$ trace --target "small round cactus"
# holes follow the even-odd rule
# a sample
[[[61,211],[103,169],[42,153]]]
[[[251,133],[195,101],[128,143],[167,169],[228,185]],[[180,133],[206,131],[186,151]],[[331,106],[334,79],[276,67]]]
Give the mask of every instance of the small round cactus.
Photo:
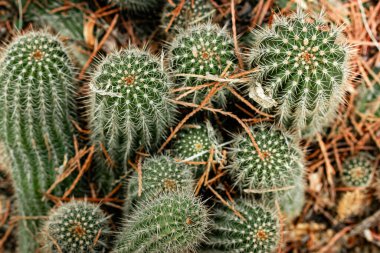
[[[250,59],[253,66],[257,67],[258,71],[254,73],[249,92],[250,97],[258,103],[264,109],[272,110],[276,116],[276,122],[282,128],[300,137],[311,136],[319,131],[334,118],[339,105],[344,99],[345,92],[349,86],[349,81],[351,70],[349,62],[352,50],[348,46],[340,28],[331,27],[323,21],[323,17],[316,18],[310,17],[300,11],[289,17],[275,16],[272,25],[262,29],[255,29],[254,34],[254,40],[250,54]]]
[[[206,123],[202,124],[193,124],[184,126],[180,132],[177,135],[173,145],[173,150],[177,156],[184,160],[191,161],[205,162],[208,161],[210,155],[209,153],[211,148],[217,149],[217,147],[221,141],[221,137],[219,133],[213,128],[210,122],[206,121]],[[215,154],[217,154],[219,150],[215,150]]]
[[[179,28],[186,29],[189,25],[193,25],[197,23],[207,22],[214,13],[215,11],[213,7],[209,1],[201,0],[186,0],[184,4],[181,9],[180,13],[175,18],[172,24],[171,23],[171,28],[177,29]],[[174,0],[175,5],[168,3],[166,4],[163,15],[162,22],[165,28],[168,26],[172,17],[172,13],[178,6],[181,2],[181,0]]]
[[[300,215],[301,212],[305,203],[305,193],[303,180],[299,180],[302,182],[297,182],[294,188],[288,191],[287,193],[282,195],[278,197],[278,202],[282,213],[285,217],[288,222],[290,222],[295,218]]]
[[[85,202],[75,201],[63,204],[51,213],[45,226],[45,247],[46,247],[54,252],[71,253],[103,252],[106,247],[106,242],[109,232],[108,218],[106,216],[98,206]]]
[[[343,184],[348,187],[363,187],[367,186],[371,183],[372,175],[374,171],[374,165],[372,159],[370,155],[366,153],[359,153],[358,155],[351,157],[344,161],[343,165],[343,169],[342,180]]]
[[[378,99],[380,96],[380,83],[376,82],[375,82],[373,86],[370,88],[365,87],[365,85],[359,89],[358,99],[356,103],[356,107],[359,113],[364,114],[367,116],[373,115],[376,119],[380,117],[380,100]],[[380,67],[374,69],[375,74],[376,73],[380,73]]]
[[[304,166],[303,161],[302,153],[298,145],[293,141],[291,137],[279,130],[263,124],[249,128],[262,154],[262,160],[259,156],[257,151],[253,145],[251,140],[246,132],[239,134],[234,137],[234,142],[231,149],[231,166],[230,173],[233,177],[237,186],[242,189],[258,193],[273,192],[287,189],[293,187],[296,183],[297,179],[302,176]]]
[[[127,198],[124,207],[127,214],[138,201],[144,200],[148,197],[157,196],[164,192],[188,190],[191,191],[193,187],[192,173],[188,165],[176,163],[172,158],[162,155],[160,156],[153,157],[145,160],[142,166],[142,195],[138,197],[138,178],[137,173],[134,173],[133,177],[129,180]]]
[[[232,64],[229,69],[230,72],[234,70],[236,59],[234,52],[233,40],[227,32],[216,25],[212,25],[208,23],[193,26],[176,37],[170,45],[169,52],[170,66],[177,84],[183,86],[192,87],[208,83],[207,76],[215,76],[219,77],[228,66]],[[206,87],[195,91],[186,96],[185,100],[198,104],[204,99],[210,88]],[[219,105],[224,106],[227,101],[227,91],[221,89],[211,100]],[[188,76],[178,76],[181,75],[190,75],[201,75],[203,78]]]
[[[95,73],[90,85],[91,89],[90,121],[92,133],[91,137],[93,143],[103,145],[114,165],[120,167],[126,167],[128,158],[134,150],[141,146],[148,150],[157,146],[164,136],[169,127],[175,122],[176,106],[170,102],[171,95],[169,91],[170,83],[168,76],[157,58],[142,50],[131,48],[110,54],[102,60]],[[99,148],[99,156],[105,159],[103,149]]]
[[[115,253],[155,253],[166,252],[170,253],[183,252],[194,252],[198,245],[205,240],[205,234],[207,231],[209,223],[208,212],[204,204],[190,193],[183,191],[178,192],[166,192],[157,197],[152,198],[139,204],[131,217],[127,219],[123,230],[120,234],[116,244]]]
[[[207,243],[209,247],[214,249],[218,252],[251,252],[255,253],[264,252],[271,252],[275,249],[279,242],[280,236],[280,232],[279,219],[276,213],[260,205],[249,203],[248,200],[238,200],[235,206],[236,210],[242,215],[244,219],[238,216],[228,209],[219,209],[215,215],[215,220],[211,230],[211,234]]]

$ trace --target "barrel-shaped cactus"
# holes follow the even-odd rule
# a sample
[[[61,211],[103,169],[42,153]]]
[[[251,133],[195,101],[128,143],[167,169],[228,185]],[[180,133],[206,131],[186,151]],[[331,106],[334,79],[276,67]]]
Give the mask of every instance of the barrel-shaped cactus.
[[[75,201],[63,204],[55,210],[53,210],[49,216],[44,229],[44,246],[48,251],[66,253],[71,253],[104,252],[104,249],[107,248],[106,242],[110,233],[109,226],[109,222],[108,218],[99,207],[99,206],[82,201]]]
[[[339,105],[344,99],[345,92],[349,86],[349,82],[351,70],[349,62],[352,50],[342,34],[342,29],[331,26],[324,22],[323,17],[314,18],[299,11],[289,17],[275,16],[271,25],[262,29],[255,29],[250,58],[253,67],[257,67],[257,72],[254,73],[249,92],[250,97],[258,103],[262,108],[272,110],[276,116],[276,121],[279,126],[298,136],[311,136],[319,131],[334,118]]]
[[[231,153],[231,164],[230,173],[234,179],[236,184],[240,189],[256,193],[275,192],[288,190],[294,187],[298,178],[302,177],[304,166],[302,153],[297,143],[293,141],[290,136],[279,130],[266,125],[259,125],[249,128],[262,154],[261,159],[258,153],[247,133],[244,132],[235,136],[230,153]]]
[[[170,44],[169,51],[170,66],[174,76],[176,84],[180,86],[192,87],[210,83],[209,77],[219,77],[229,65],[229,73],[234,70],[236,59],[234,52],[234,46],[232,38],[225,29],[222,29],[218,26],[207,23],[193,26],[179,34],[176,37]],[[196,87],[199,88],[186,96],[185,100],[195,103],[199,103],[203,100],[210,89],[209,87]],[[227,91],[222,89],[210,100],[223,107],[227,101]],[[192,76],[197,74],[199,77]]]
[[[203,23],[207,22],[212,16],[215,12],[215,10],[209,1],[201,0],[192,0],[190,1],[186,0],[180,10],[180,11],[171,24],[170,23],[173,16],[173,11],[177,10],[182,1],[180,0],[174,0],[174,5],[168,2],[165,6],[164,11],[162,18],[162,23],[165,28],[170,24],[171,26],[171,30],[175,29],[179,30],[180,29],[185,29],[190,26],[199,23],[203,22]]]
[[[141,196],[139,196],[138,182],[139,178],[136,172],[128,182],[127,200],[124,205],[124,210],[127,214],[139,201],[145,200],[154,196],[158,196],[164,192],[178,191],[187,190],[191,191],[193,187],[194,183],[192,179],[192,172],[188,165],[176,163],[172,158],[162,155],[160,156],[152,157],[145,160],[142,166],[142,187]]]
[[[369,186],[375,169],[375,165],[374,164],[373,159],[370,154],[362,152],[355,156],[350,157],[345,160],[343,164],[343,168],[342,181],[345,186],[352,187],[362,187]]]
[[[208,211],[204,204],[190,193],[185,191],[179,192],[167,192],[143,202],[138,205],[132,216],[128,217],[124,227],[117,240],[115,251],[117,253],[155,253],[166,252],[170,253],[185,252],[194,252],[198,245],[204,241],[206,232],[209,224]]]
[[[272,252],[279,243],[280,233],[279,219],[277,213],[257,204],[251,203],[247,200],[238,200],[234,208],[240,213],[242,217],[238,217],[234,212],[226,208],[217,210],[209,238],[207,242],[208,247],[216,250],[216,252],[251,252],[255,253],[264,252]]]
[[[47,203],[43,201],[43,194],[53,183],[58,175],[62,170],[65,163],[73,153],[72,143],[73,137],[73,131],[69,116],[74,110],[74,93],[73,70],[71,62],[62,43],[56,37],[44,32],[31,32],[19,36],[5,49],[0,66],[0,138],[4,143],[12,164],[11,174],[14,181],[18,203],[19,216],[38,216],[45,215],[48,209]],[[18,230],[27,232],[20,234],[20,252],[32,252],[35,246],[30,236],[37,231],[38,220],[27,219],[20,222],[20,226],[28,226]]]
[[[159,60],[147,52],[132,47],[121,51],[112,53],[102,60],[94,74],[90,85],[91,89],[90,120],[92,142],[98,146],[99,153],[97,157],[107,165],[125,168],[128,160],[134,151],[140,147],[150,150],[158,145],[175,119],[176,109],[175,105],[169,101],[171,97],[169,92],[170,84],[169,78]]]

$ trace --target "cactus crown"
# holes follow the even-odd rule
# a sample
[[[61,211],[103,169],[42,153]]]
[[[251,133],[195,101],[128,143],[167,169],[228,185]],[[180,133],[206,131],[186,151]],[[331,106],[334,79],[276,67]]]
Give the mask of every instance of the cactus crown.
[[[297,144],[293,141],[291,137],[281,131],[264,124],[251,127],[250,129],[263,156],[263,160],[260,158],[247,133],[238,134],[234,138],[234,142],[231,151],[231,168],[230,172],[239,188],[243,189],[254,190],[260,193],[261,192],[279,191],[283,188],[293,187],[297,178],[301,177],[303,170],[303,161],[302,154]]]
[[[245,219],[242,219],[235,215],[231,210],[221,209],[218,210],[215,216],[215,224],[211,230],[211,235],[207,243],[209,246],[222,252],[252,252],[256,253],[263,252],[271,252],[279,244],[279,219],[277,215],[260,205],[255,205],[247,202],[247,200],[238,200],[235,207]]]
[[[82,253],[89,252],[103,252],[106,245],[104,241],[107,237],[109,233],[108,219],[98,206],[85,202],[70,202],[62,205],[52,212],[49,216],[46,226],[45,233],[47,233],[46,240],[46,246],[55,252],[63,252],[67,253],[78,252]]]
[[[132,48],[110,54],[100,63],[91,83],[92,96],[91,111],[91,117],[92,139],[94,143],[103,143],[112,160],[125,165],[133,149],[141,145],[148,149],[156,146],[165,134],[166,130],[170,127],[174,120],[176,112],[176,107],[169,101],[170,97],[169,89],[170,87],[170,82],[167,75],[162,66],[157,58],[142,50]]]
[[[165,252],[171,253],[180,252],[193,252],[198,245],[205,240],[205,234],[209,225],[208,212],[206,208],[202,202],[191,194],[185,191],[169,192],[164,193],[158,197],[153,198],[147,201],[141,202],[132,215],[126,222],[124,229],[117,240],[116,252],[121,253],[130,253],[137,252],[146,253],[150,252],[154,253]]]
[[[255,39],[250,55],[250,59],[253,65],[258,67],[258,71],[254,75],[250,90],[250,97],[257,102],[264,108],[274,108],[278,125],[298,135],[305,134],[311,135],[317,132],[335,116],[338,105],[342,102],[348,85],[347,83],[350,76],[350,69],[349,62],[351,51],[343,36],[340,28],[330,27],[323,21],[323,17],[313,18],[300,11],[290,17],[275,16],[272,26],[262,29],[255,29],[254,34]]]
[[[210,122],[206,121],[206,123],[202,124],[194,124],[186,126],[179,132],[174,143],[173,148],[175,152],[180,158],[185,160],[206,162],[209,158],[209,152],[212,147],[216,149],[220,141],[220,137],[218,133],[214,130]],[[215,152],[217,153],[217,149]]]
[[[189,0],[191,1],[186,0],[179,14],[175,19],[170,28],[178,29],[179,28],[184,29],[191,25],[202,22],[202,21],[206,21],[212,16],[214,12],[214,8],[209,1],[199,0]],[[163,25],[166,27],[169,23],[172,17],[170,14],[174,9],[178,7],[178,5],[182,0],[175,0],[176,5],[173,6],[169,3],[167,3],[164,10],[164,14],[162,20]]]
[[[176,83],[186,86],[197,86],[207,82],[207,75],[220,76],[227,67],[237,61],[234,54],[234,48],[233,41],[229,34],[218,26],[208,23],[193,26],[178,35],[173,41],[170,46],[169,51],[170,66],[176,78]],[[204,98],[209,88],[203,88],[195,91],[185,98],[195,103],[200,103]],[[221,105],[226,105],[226,91],[222,90],[214,97],[214,101]],[[187,76],[183,77],[182,74],[194,74],[204,76],[205,78],[199,78]],[[234,68],[233,64],[229,69],[231,72]]]
[[[193,186],[192,173],[188,165],[176,163],[172,158],[162,155],[160,156],[152,157],[145,160],[142,166],[142,184],[143,190],[140,199],[138,196],[138,177],[136,172],[129,181],[127,199],[124,206],[126,213],[130,211],[137,201],[145,199],[148,197],[158,196],[164,192],[188,190],[190,191]]]
[[[358,155],[351,157],[344,161],[343,166],[342,182],[349,187],[353,187],[368,186],[371,181],[371,177],[374,170],[374,165],[372,159],[370,155],[366,153],[359,153]]]

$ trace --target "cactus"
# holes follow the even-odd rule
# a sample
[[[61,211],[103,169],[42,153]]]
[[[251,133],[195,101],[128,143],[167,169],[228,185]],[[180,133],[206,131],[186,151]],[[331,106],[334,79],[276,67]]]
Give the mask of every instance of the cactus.
[[[107,166],[103,150],[101,144],[116,167],[126,168],[128,159],[137,148],[141,146],[149,150],[153,149],[159,144],[169,127],[175,122],[176,107],[170,100],[171,96],[169,90],[171,84],[167,75],[158,59],[147,52],[135,48],[131,48],[112,53],[102,60],[97,69],[91,82],[90,126],[92,131],[91,138],[93,143],[99,146],[98,160]]]
[[[210,156],[209,152],[211,148],[215,148],[215,155],[219,154],[218,146],[221,141],[221,137],[219,133],[214,129],[209,121],[207,121],[203,124],[196,124],[186,125],[177,135],[175,140],[173,144],[173,149],[176,155],[177,156],[184,160],[189,161],[207,162]],[[215,160],[220,160],[217,156]]]
[[[371,182],[373,173],[375,169],[375,165],[373,163],[373,159],[370,154],[364,153],[359,153],[358,155],[351,157],[344,161],[343,165],[343,169],[342,180],[343,184],[348,187],[364,187],[368,186]]]
[[[203,22],[207,22],[211,18],[215,11],[213,7],[209,1],[201,0],[185,0],[185,1],[179,13],[175,18],[170,26],[170,30],[177,29],[185,29],[192,25]],[[162,23],[165,28],[170,24],[172,17],[172,13],[175,9],[179,8],[179,4],[181,4],[181,0],[174,0],[175,6],[169,3],[165,4],[164,13],[162,17]]]
[[[234,137],[234,142],[231,149],[231,164],[230,173],[235,180],[235,184],[241,189],[252,191],[258,193],[273,192],[282,190],[286,190],[292,187],[297,183],[297,179],[302,177],[304,167],[302,153],[298,145],[292,139],[288,134],[264,124],[251,127],[250,130],[262,154],[262,159],[261,159],[246,132],[239,134]]]
[[[116,243],[115,253],[131,253],[135,252],[144,253],[153,253],[166,252],[170,253],[183,252],[193,252],[197,247],[201,243],[205,240],[205,234],[209,224],[208,211],[202,202],[187,191],[180,191],[178,192],[164,192],[158,197],[154,197],[147,201],[140,202],[132,216],[127,219],[124,227]]]
[[[279,203],[282,214],[286,217],[287,221],[290,222],[295,218],[300,215],[301,212],[305,203],[305,193],[304,186],[301,182],[301,184],[296,184],[296,186],[292,189],[282,196],[279,197]]]
[[[161,0],[110,0],[113,2],[125,8],[129,11],[140,13],[138,12],[146,12],[152,10],[153,10],[163,4]]]
[[[192,173],[188,165],[176,163],[172,158],[162,155],[154,157],[145,160],[142,166],[142,195],[138,197],[138,177],[136,172],[129,181],[127,199],[124,205],[124,209],[125,213],[129,213],[133,206],[139,201],[148,199],[147,197],[157,196],[163,193],[163,192],[187,190],[191,191],[193,187]]]
[[[48,211],[48,204],[42,200],[44,192],[51,186],[59,172],[56,168],[62,169],[64,163],[73,153],[72,143],[73,133],[69,114],[73,111],[74,99],[73,70],[70,60],[62,44],[56,37],[44,32],[31,32],[18,36],[5,50],[0,66],[0,138],[4,143],[12,163],[11,172],[15,185],[16,193],[18,200],[18,208],[20,216],[42,216]],[[26,226],[18,231],[28,231],[20,234],[20,252],[32,252],[34,248],[34,240],[29,237],[37,232],[38,220],[24,220],[18,225]]]
[[[290,17],[275,16],[272,25],[264,29],[255,29],[254,34],[254,40],[250,54],[250,58],[252,65],[257,67],[258,71],[254,73],[249,90],[249,96],[258,103],[263,109],[272,110],[276,117],[276,123],[282,128],[296,135],[305,137],[312,136],[319,131],[334,118],[339,105],[344,99],[345,92],[348,88],[351,70],[349,62],[352,52],[341,32],[342,28],[330,27],[323,21],[323,17],[313,18],[300,11]]]
[[[369,116],[373,115],[376,119],[380,117],[380,100],[378,99],[380,96],[380,83],[376,82],[374,82],[373,86],[370,88],[366,88],[364,84],[359,90],[358,100],[356,102],[356,107],[358,112],[365,115]],[[374,73],[376,74],[380,73],[380,67],[378,67],[373,69]]]
[[[207,76],[215,76],[219,77],[228,66],[232,64],[227,70],[232,71],[234,68],[234,62],[236,62],[236,58],[234,54],[234,48],[233,41],[229,34],[224,30],[215,25],[208,23],[193,26],[177,36],[170,45],[169,51],[170,66],[175,77],[176,85],[183,86],[192,87],[208,83]],[[186,96],[185,100],[199,104],[204,98],[211,88],[205,87],[193,92]],[[228,92],[222,89],[210,100],[221,106],[226,106]],[[201,75],[203,78],[188,76],[178,76],[183,74],[188,75]]]
[[[45,225],[44,234],[44,247],[54,252],[69,253],[104,252],[109,233],[110,233],[108,221],[108,218],[98,206],[82,201],[75,201],[63,204],[55,210],[51,212]]]
[[[344,220],[350,217],[357,216],[359,216],[363,214],[370,204],[370,202],[371,202],[366,193],[360,190],[356,190],[352,192],[345,192],[339,201],[337,207],[337,213],[338,217],[340,220]]]
[[[243,217],[239,217],[230,210],[228,209],[218,209],[215,215],[215,223],[212,227],[207,246],[214,249],[218,252],[251,252],[255,253],[262,252],[272,252],[279,243],[280,233],[279,219],[276,213],[260,205],[250,203],[246,200],[241,199],[236,202],[235,208]]]

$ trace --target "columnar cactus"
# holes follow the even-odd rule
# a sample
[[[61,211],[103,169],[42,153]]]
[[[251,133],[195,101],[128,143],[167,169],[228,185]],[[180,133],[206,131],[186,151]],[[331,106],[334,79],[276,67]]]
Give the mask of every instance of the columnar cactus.
[[[283,190],[287,190],[293,187],[297,183],[297,179],[301,177],[304,169],[302,153],[298,145],[294,142],[290,136],[281,131],[266,125],[258,125],[249,128],[262,154],[261,159],[251,140],[246,132],[239,134],[234,137],[234,142],[231,149],[231,164],[230,173],[235,180],[235,184],[241,189],[252,191],[258,193],[273,192]]]
[[[129,180],[127,198],[124,207],[127,214],[138,201],[145,200],[150,197],[159,195],[164,192],[188,190],[191,191],[193,187],[192,173],[188,165],[176,163],[172,158],[162,155],[154,157],[145,160],[142,166],[142,189],[141,196],[138,196],[138,177],[137,173],[134,173],[133,177]]]
[[[197,247],[201,243],[205,240],[205,234],[209,224],[208,211],[202,202],[191,194],[185,191],[178,192],[165,192],[159,196],[139,204],[132,216],[127,219],[123,230],[120,234],[116,244],[115,253],[155,253],[166,252],[170,253],[183,252],[193,252]]]
[[[208,23],[193,26],[177,36],[170,45],[169,52],[170,65],[177,85],[191,87],[197,86],[212,82],[206,79],[211,76],[219,77],[230,64],[229,72],[233,71],[235,67],[233,63],[237,61],[234,52],[233,40],[227,32],[216,25],[212,25]],[[186,100],[195,103],[200,103],[211,88],[205,87],[196,90],[185,97]],[[226,105],[226,99],[227,92],[221,89],[211,100],[222,106]],[[194,77],[190,75],[199,75],[203,77]]]
[[[56,37],[44,32],[31,32],[19,36],[7,47],[1,60],[0,69],[0,137],[6,147],[12,163],[12,176],[14,180],[18,204],[18,208],[20,216],[38,216],[45,215],[49,206],[43,201],[43,193],[52,185],[63,166],[73,153],[72,145],[73,131],[69,115],[74,109],[74,94],[73,71],[72,65],[63,45]],[[18,231],[30,230],[19,237],[23,241],[19,242],[21,252],[32,252],[34,239],[28,238],[37,231],[38,222],[34,220],[23,220],[20,225],[28,226]]]
[[[218,146],[221,141],[221,137],[219,133],[213,128],[210,122],[207,121],[203,124],[197,124],[185,125],[177,135],[173,144],[173,149],[175,154],[182,159],[188,161],[193,161],[204,162],[208,161],[210,155],[209,153],[211,148],[215,148],[215,154],[218,155]]]
[[[158,59],[147,52],[137,49],[131,48],[109,54],[99,65],[90,84],[91,90],[90,123],[92,132],[91,137],[93,143],[104,148],[98,147],[99,153],[98,158],[104,157],[105,149],[108,154],[107,159],[117,167],[126,167],[127,161],[134,150],[141,146],[147,149],[155,148],[160,142],[168,129],[174,121],[177,107],[170,101],[171,96],[169,90],[171,84],[166,73]],[[106,158],[100,160],[106,161]]]
[[[358,155],[351,157],[344,161],[343,165],[343,169],[342,180],[343,184],[348,187],[363,187],[367,186],[371,183],[372,177],[373,172],[374,174],[375,166],[373,162],[373,158],[369,154],[365,153],[359,153]]]
[[[190,25],[192,25],[203,22],[207,22],[211,18],[215,11],[215,10],[209,1],[201,0],[185,0],[185,1],[179,13],[175,18],[172,24],[171,23],[171,28],[178,29],[180,28],[185,29]],[[167,3],[165,7],[164,12],[162,19],[163,26],[166,28],[169,24],[172,18],[172,13],[175,9],[179,7],[181,0],[174,0],[175,5],[170,4],[172,3]]]
[[[349,86],[350,70],[350,61],[351,50],[341,32],[342,28],[331,27],[323,21],[323,17],[314,18],[300,12],[289,17],[275,16],[272,25],[266,28],[254,30],[254,40],[250,54],[251,64],[259,70],[254,73],[249,92],[250,97],[258,103],[265,109],[270,109],[274,111],[277,123],[280,127],[299,136],[311,136],[320,131],[323,126],[334,118],[339,104],[343,101],[345,92]]]
[[[49,215],[48,220],[45,225],[44,234],[45,239],[44,243],[44,247],[54,252],[69,253],[103,252],[106,247],[106,243],[110,232],[109,227],[109,222],[108,218],[99,207],[99,206],[82,201],[81,202],[73,201],[62,205],[55,210]]]
[[[219,209],[215,216],[214,224],[212,227],[210,236],[207,242],[208,247],[215,249],[218,252],[233,252],[237,253],[242,252],[251,252],[255,253],[264,252],[272,252],[279,243],[280,233],[279,219],[276,213],[267,209],[261,205],[250,203],[246,200],[239,200],[236,202],[235,209],[244,217],[239,217],[230,210],[228,209]]]

